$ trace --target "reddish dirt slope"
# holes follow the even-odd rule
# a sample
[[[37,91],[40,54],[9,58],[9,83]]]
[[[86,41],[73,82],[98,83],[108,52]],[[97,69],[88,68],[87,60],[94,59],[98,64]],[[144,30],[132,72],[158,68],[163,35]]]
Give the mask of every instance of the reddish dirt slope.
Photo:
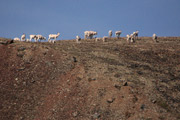
[[[104,43],[102,41],[94,42],[94,40],[82,40],[80,44],[76,44],[74,40],[60,41],[54,44],[46,43],[34,43],[16,42],[9,44],[0,44],[0,115],[0,119],[5,120],[139,120],[175,120],[180,119],[180,38],[176,37],[159,38],[159,43],[154,43],[149,37],[141,37],[136,43],[130,44],[126,42],[125,38],[117,39],[119,40],[113,38]],[[6,40],[1,38],[1,42]]]

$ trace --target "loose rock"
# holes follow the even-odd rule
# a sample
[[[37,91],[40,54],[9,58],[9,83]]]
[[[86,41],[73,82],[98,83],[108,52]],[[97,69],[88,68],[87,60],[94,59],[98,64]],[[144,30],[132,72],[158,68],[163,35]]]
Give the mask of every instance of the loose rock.
[[[143,103],[140,108],[142,109],[140,110],[144,110],[145,109],[145,105]]]
[[[98,113],[96,113],[92,115],[93,119],[97,119],[100,118],[101,115]]]
[[[25,69],[25,67],[22,67],[17,70],[20,71],[21,71]]]
[[[108,103],[113,103],[115,99],[116,98],[110,98],[108,99],[107,100]]]
[[[128,86],[128,84],[125,80],[125,82],[123,82],[123,86]]]
[[[78,112],[76,112],[78,111],[74,112],[71,114],[75,117],[79,116],[78,115]]]
[[[77,61],[76,57],[73,57],[73,61],[76,62],[77,62]]]
[[[22,46],[17,49],[19,51],[24,51],[26,48]]]
[[[26,53],[17,53],[17,56],[22,58],[25,54]]]
[[[122,87],[118,84],[115,84],[114,87],[120,90],[121,88]]]
[[[7,39],[9,40],[4,40],[0,41],[0,44],[6,45],[10,44],[14,42],[14,40],[11,40]]]

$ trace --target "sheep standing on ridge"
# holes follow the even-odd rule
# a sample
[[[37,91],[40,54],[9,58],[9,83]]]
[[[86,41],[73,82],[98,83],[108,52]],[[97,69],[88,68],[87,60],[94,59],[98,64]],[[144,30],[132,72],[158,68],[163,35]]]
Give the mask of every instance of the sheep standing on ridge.
[[[32,41],[33,38],[37,43],[37,36],[35,35],[30,35],[30,40],[28,41]]]
[[[84,39],[87,39],[89,37],[90,31],[85,31],[84,34]]]
[[[109,36],[111,39],[112,35],[112,30],[109,30]]]
[[[120,35],[121,35],[122,31],[116,31],[115,34],[118,39],[119,39]]]
[[[25,41],[26,40],[26,36],[23,32],[23,35],[21,37],[21,41]]]
[[[59,32],[56,34],[50,34],[48,40],[50,42],[55,43],[56,39],[59,37],[60,33]],[[53,39],[55,40],[50,40]]]
[[[26,42],[30,42],[30,39],[26,39]]]
[[[90,38],[88,39],[92,39],[94,35],[97,35],[97,32],[93,31],[85,31],[84,34],[84,38],[86,39]]]
[[[109,37],[105,36],[103,38],[103,42],[106,42],[108,38]]]
[[[134,38],[136,41],[138,39],[138,35],[139,31],[135,31],[137,32],[133,32]]]
[[[36,35],[37,39],[37,43],[40,39],[40,42],[42,40],[46,40],[46,37],[44,37],[41,35]]]
[[[96,42],[102,39],[100,38],[96,38],[95,40]]]
[[[129,34],[127,36],[126,34],[127,40],[127,42],[131,42],[131,38]]]
[[[135,42],[135,38],[134,34],[131,34],[130,37],[130,41],[131,43]]]
[[[76,36],[76,41],[78,44],[81,39],[79,36]]]
[[[127,39],[127,42],[130,43],[131,41],[131,43],[135,42],[135,38],[134,34],[128,35],[130,34],[126,35]]]
[[[154,33],[152,37],[155,42],[157,42],[157,35]]]
[[[20,38],[16,37],[12,40],[16,41],[20,41]]]

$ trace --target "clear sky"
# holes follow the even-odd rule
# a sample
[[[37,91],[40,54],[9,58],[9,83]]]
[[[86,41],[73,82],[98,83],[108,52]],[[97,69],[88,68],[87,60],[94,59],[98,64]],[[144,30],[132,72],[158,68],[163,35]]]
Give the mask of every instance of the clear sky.
[[[84,31],[89,30],[97,31],[98,33],[97,37],[107,36],[109,30],[113,30],[114,33],[117,29],[122,31],[122,36],[126,36],[134,31],[139,30],[139,36],[152,36],[153,33],[155,33],[159,36],[180,36],[180,0],[0,0],[0,37],[4,37],[9,38],[20,37],[23,33],[27,34],[28,39],[30,34],[40,34],[46,37],[50,34],[53,34],[59,32],[61,34],[58,39],[74,39],[76,35],[78,35],[83,38]]]

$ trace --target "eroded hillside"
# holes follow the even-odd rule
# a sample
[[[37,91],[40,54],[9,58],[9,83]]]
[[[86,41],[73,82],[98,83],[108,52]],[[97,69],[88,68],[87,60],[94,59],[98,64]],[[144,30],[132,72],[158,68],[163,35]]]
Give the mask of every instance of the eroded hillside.
[[[102,41],[95,42],[92,40],[82,40],[80,44],[77,43],[73,40],[59,41],[55,44],[45,43],[36,43],[16,42],[9,44],[0,44],[0,114],[1,120],[96,120],[168,120],[173,120],[180,119],[180,38],[174,37],[160,38],[158,43],[153,42],[149,37],[141,37],[137,42],[132,44],[126,43],[125,38],[117,39],[108,39],[108,42],[103,43]]]

